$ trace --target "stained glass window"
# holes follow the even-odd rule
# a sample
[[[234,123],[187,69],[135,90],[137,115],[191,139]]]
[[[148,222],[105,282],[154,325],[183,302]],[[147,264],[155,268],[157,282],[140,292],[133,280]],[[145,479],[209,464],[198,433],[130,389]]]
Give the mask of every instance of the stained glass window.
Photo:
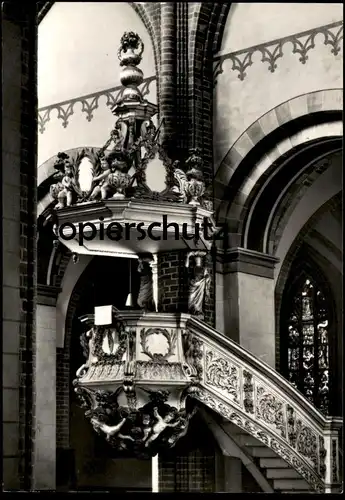
[[[286,332],[287,336],[287,377],[291,384],[301,392],[326,415],[329,411],[329,397],[330,393],[329,384],[330,363],[329,354],[329,318],[325,296],[315,281],[308,277],[304,277],[294,288],[294,293],[290,305]]]

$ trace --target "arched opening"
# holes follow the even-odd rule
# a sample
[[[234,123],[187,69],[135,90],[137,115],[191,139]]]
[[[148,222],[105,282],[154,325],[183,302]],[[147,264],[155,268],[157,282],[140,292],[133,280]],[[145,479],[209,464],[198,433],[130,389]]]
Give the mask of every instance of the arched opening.
[[[283,295],[280,319],[280,326],[281,372],[289,381],[298,390],[325,415],[335,414],[336,409],[337,368],[336,349],[337,321],[332,293],[326,279],[323,274],[305,253],[300,252],[291,267],[291,271]]]

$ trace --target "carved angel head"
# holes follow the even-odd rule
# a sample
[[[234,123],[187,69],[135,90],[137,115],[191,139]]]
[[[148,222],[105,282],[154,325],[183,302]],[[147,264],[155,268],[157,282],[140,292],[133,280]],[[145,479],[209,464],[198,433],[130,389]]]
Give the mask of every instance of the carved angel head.
[[[120,149],[113,149],[109,154],[107,158],[108,162],[108,163],[112,169],[122,172],[124,171],[125,172],[129,170],[130,166],[130,160],[126,154],[125,153],[125,152]]]
[[[203,165],[203,161],[201,151],[199,148],[195,148],[190,150],[190,154],[185,163],[186,166],[191,169],[194,168],[198,169],[202,169]]]
[[[67,175],[72,175],[73,173],[73,168],[69,155],[63,152],[59,152],[57,155],[57,158],[54,164],[54,168],[62,173],[64,173]]]

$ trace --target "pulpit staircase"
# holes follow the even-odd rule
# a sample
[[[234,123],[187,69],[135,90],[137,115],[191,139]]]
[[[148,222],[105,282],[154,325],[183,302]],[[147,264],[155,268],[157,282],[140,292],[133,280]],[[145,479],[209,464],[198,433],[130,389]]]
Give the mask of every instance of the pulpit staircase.
[[[262,472],[267,481],[275,492],[288,493],[311,493],[310,486],[297,471],[272,450],[261,442],[246,433],[242,433],[237,436],[238,442],[243,448],[244,452],[248,454],[253,460],[253,461]]]
[[[147,413],[153,412],[151,407],[162,405],[152,413],[153,422],[162,421],[161,412],[167,404],[174,406],[181,416],[172,427],[182,421],[181,436],[186,434],[191,416],[185,413],[187,400],[193,400],[209,426],[225,455],[240,458],[264,492],[297,493],[318,493],[339,492],[341,488],[339,469],[339,430],[342,426],[342,419],[338,417],[325,417],[300,393],[271,367],[222,334],[189,314],[177,313],[154,313],[138,311],[119,311],[121,318],[120,342],[114,354],[102,354],[103,332],[102,327],[89,336],[89,356],[87,362],[78,370],[77,391],[111,390],[115,394],[123,393],[123,397],[132,403],[137,420],[136,428],[142,426],[142,414],[135,396],[144,390],[145,394],[171,394],[165,403],[146,403]],[[139,438],[139,444],[144,450],[149,451],[145,441]],[[115,335],[118,328],[115,320],[112,327]],[[129,422],[126,433],[130,434],[132,430]],[[137,438],[126,436],[134,443]],[[97,411],[97,406],[87,412]],[[154,344],[150,344],[150,339],[155,340]]]
[[[278,373],[266,364],[241,347],[201,321],[191,318],[188,322],[188,330],[198,338],[202,352],[203,368],[203,375],[200,381],[200,390],[194,396],[220,415],[223,423],[221,431],[225,432],[240,451],[239,455],[243,462],[257,477],[264,491],[282,493],[340,492],[342,487],[339,469],[340,454],[338,433],[342,425],[342,419],[335,417],[325,417],[297,391]],[[212,416],[208,423],[212,428]]]

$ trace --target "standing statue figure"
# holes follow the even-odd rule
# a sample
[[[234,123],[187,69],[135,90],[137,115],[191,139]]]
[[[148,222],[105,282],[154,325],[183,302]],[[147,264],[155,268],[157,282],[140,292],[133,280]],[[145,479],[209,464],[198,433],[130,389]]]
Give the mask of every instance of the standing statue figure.
[[[153,294],[153,279],[151,263],[154,260],[150,257],[145,257],[139,257],[138,271],[141,276],[140,281],[140,286],[139,293],[137,301],[139,307],[147,311],[155,311],[155,304]]]
[[[86,373],[90,366],[94,362],[98,360],[95,356],[95,352],[94,339],[95,331],[92,327],[91,329],[81,335],[80,342],[83,349],[83,354],[87,361],[77,370],[76,374],[77,378],[83,377]]]
[[[209,255],[202,251],[194,251],[188,253],[186,261],[186,267],[189,268],[190,259],[193,255],[195,259],[194,275],[189,284],[188,307],[188,312],[198,317],[203,318],[204,316],[203,309],[205,298],[209,295],[211,280],[211,274],[209,268]],[[203,266],[202,261],[203,257],[206,257]]]

